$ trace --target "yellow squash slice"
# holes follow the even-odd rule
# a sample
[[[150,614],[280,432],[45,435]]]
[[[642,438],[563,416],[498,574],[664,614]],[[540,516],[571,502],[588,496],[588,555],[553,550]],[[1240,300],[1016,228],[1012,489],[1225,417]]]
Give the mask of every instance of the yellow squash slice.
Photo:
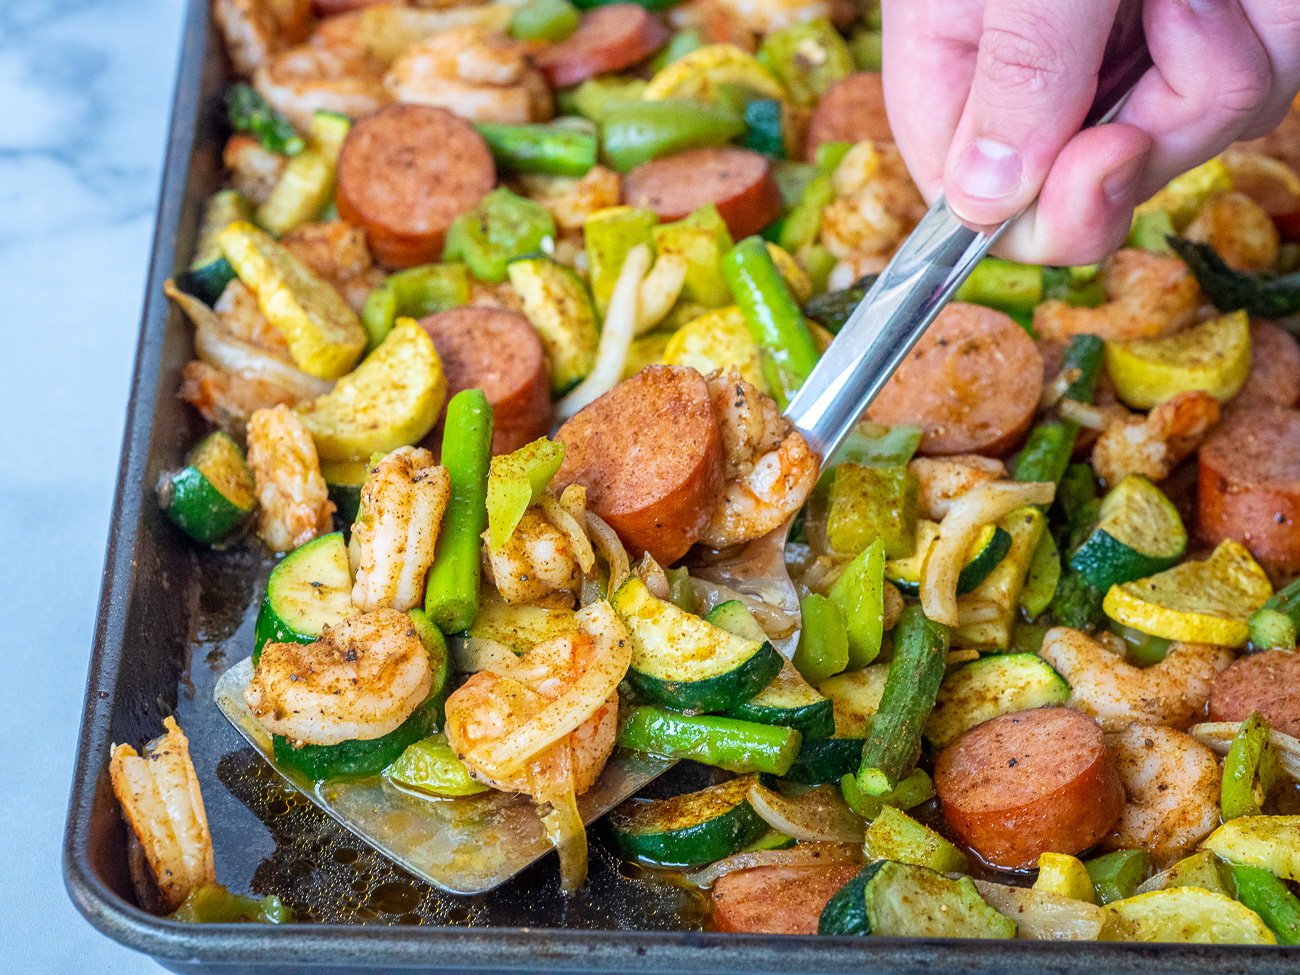
[[[333,287],[312,273],[271,236],[247,222],[236,221],[220,232],[217,238],[222,251],[243,283],[254,293],[265,317],[286,339],[295,365],[308,374],[326,379],[335,379],[347,373],[357,361],[366,344],[366,334],[357,316]]]
[[[1106,344],[1105,351],[1107,369],[1120,399],[1132,407],[1149,409],[1179,393],[1190,390],[1203,390],[1224,403],[1238,392],[1250,372],[1251,348],[1248,317],[1245,311],[1235,311],[1165,338]]]
[[[762,391],[767,391],[767,383],[763,377],[759,346],[755,341],[738,306],[732,305],[706,313],[680,328],[671,338],[663,352],[663,361],[670,365],[692,366],[706,376],[715,370],[734,368],[739,370],[744,379]]]
[[[1147,634],[1177,641],[1198,642],[1231,647],[1243,646],[1248,639],[1250,617],[1273,593],[1268,577],[1243,546],[1227,539],[1204,562],[1187,562],[1153,576],[1112,586],[1105,596],[1102,609],[1115,621]]]
[[[1104,941],[1199,943],[1218,944],[1276,944],[1276,938],[1257,913],[1231,898],[1196,887],[1174,887],[1112,902],[1104,907],[1107,915],[1098,939]]]
[[[642,96],[644,100],[655,101],[670,98],[682,98],[708,102],[714,99],[721,84],[734,84],[748,88],[770,98],[783,99],[788,97],[782,84],[757,58],[734,45],[723,43],[703,46],[675,61],[658,72],[651,81]]]
[[[1300,882],[1300,816],[1259,816],[1238,817],[1223,824],[1201,843],[1202,847],[1231,862],[1261,867],[1284,879]]]
[[[1033,885],[1033,889],[1056,894],[1093,904],[1097,902],[1096,890],[1082,861],[1075,857],[1067,854],[1048,852],[1040,855],[1038,864],[1039,874]]]
[[[1162,209],[1168,212],[1175,229],[1180,232],[1193,220],[1205,202],[1218,193],[1230,191],[1234,188],[1232,177],[1222,158],[1216,157],[1174,178],[1151,198],[1137,207],[1135,211],[1136,216]]]
[[[350,461],[366,459],[374,452],[386,453],[396,448],[418,442],[432,428],[444,404],[447,386],[441,363],[429,335],[413,319],[403,318],[356,370],[341,378],[332,391],[298,410],[304,424],[312,435],[321,461]]]

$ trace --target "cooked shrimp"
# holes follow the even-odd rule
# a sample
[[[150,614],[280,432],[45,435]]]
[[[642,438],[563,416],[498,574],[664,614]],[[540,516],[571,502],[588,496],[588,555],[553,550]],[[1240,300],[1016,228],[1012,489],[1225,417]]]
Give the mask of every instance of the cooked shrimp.
[[[909,471],[919,478],[919,505],[921,517],[940,522],[956,500],[980,484],[998,480],[1006,476],[1004,465],[999,460],[971,454],[965,454],[939,458],[915,458],[906,465]]]
[[[294,406],[300,401],[296,393],[275,382],[235,372],[224,371],[199,360],[193,360],[185,365],[183,379],[176,397],[193,405],[204,418],[239,439],[244,437],[246,420],[259,410],[270,409],[279,405]]]
[[[1183,233],[1185,238],[1209,243],[1230,267],[1242,271],[1269,271],[1278,259],[1279,233],[1273,220],[1259,204],[1241,192],[1228,192],[1216,196],[1207,202]]]
[[[303,38],[311,13],[309,0],[214,0],[213,15],[224,36],[227,51],[237,74],[247,78],[288,43],[295,43]]]
[[[407,48],[384,74],[383,84],[399,102],[441,106],[466,119],[521,123],[550,120],[554,112],[550,89],[540,73],[525,58],[534,46],[499,35],[487,35],[479,28],[468,26],[437,34]]]
[[[1201,715],[1217,674],[1233,662],[1234,654],[1228,649],[1200,643],[1174,643],[1163,660],[1144,669],[1126,663],[1122,647],[1114,649],[1078,631],[1058,626],[1047,633],[1039,654],[1062,675],[1070,686],[1069,706],[1095,718],[1107,732],[1122,730],[1131,720],[1186,729]]]
[[[435,545],[450,491],[448,470],[435,464],[433,456],[427,449],[406,446],[389,453],[371,468],[362,490],[358,519],[353,528],[349,550],[355,576],[352,604],[366,612],[384,608],[406,611],[424,603],[424,578],[433,561]]]
[[[233,337],[250,343],[286,362],[292,362],[289,346],[280,331],[270,324],[262,312],[256,297],[238,278],[233,278],[225,288],[213,308],[221,322]]]
[[[306,131],[316,110],[330,111],[356,118],[370,113],[393,99],[384,87],[377,67],[358,45],[340,39],[337,43],[308,43],[286,50],[259,67],[254,75],[254,85],[273,107],[283,114],[301,131]]]
[[[216,881],[213,851],[204,805],[185,735],[170,715],[163,720],[166,735],[146,745],[143,758],[128,744],[115,745],[111,750],[110,773],[113,790],[135,839],[130,860],[132,878],[142,905],[161,914],[176,910],[193,890]]]
[[[332,285],[357,314],[362,311],[370,291],[384,281],[384,272],[374,265],[363,228],[338,220],[306,224],[292,229],[281,238],[281,243],[310,270]]]
[[[254,475],[259,506],[257,531],[270,547],[277,552],[289,551],[330,530],[335,506],[329,499],[313,440],[296,414],[285,405],[260,410],[253,413],[247,424],[248,464]]]
[[[520,177],[521,187],[525,195],[539,203],[552,213],[559,228],[567,230],[581,230],[590,216],[599,210],[618,205],[621,200],[622,187],[621,177],[616,173],[598,164],[580,179],[540,174],[526,174]]]
[[[828,0],[716,0],[718,6],[729,12],[754,33],[765,34],[782,28],[820,18],[830,18],[832,3]]]
[[[1133,723],[1122,731],[1106,736],[1107,750],[1128,793],[1128,801],[1114,831],[1102,843],[1110,849],[1143,848],[1160,864],[1184,855],[1219,824],[1219,802],[1221,772],[1214,752],[1187,734],[1170,728]]]
[[[723,443],[726,485],[723,500],[699,541],[708,547],[723,548],[757,538],[777,527],[803,504],[819,476],[819,459],[793,425],[782,417],[775,402],[744,380],[735,368],[726,373],[718,371],[707,377]]]
[[[852,286],[854,282],[867,275],[879,274],[888,263],[887,255],[853,253],[837,261],[828,277],[827,290],[841,290]]]
[[[1044,339],[1065,341],[1075,334],[1094,334],[1108,341],[1128,341],[1173,333],[1193,323],[1200,297],[1199,287],[1185,264],[1179,258],[1136,249],[1120,249],[1103,263],[1100,279],[1109,300],[1095,308],[1073,306],[1056,299],[1045,300],[1034,310],[1034,330]]]
[[[353,616],[333,626],[327,626],[320,639],[311,644],[269,643],[264,646],[244,696],[255,718],[269,732],[286,737],[296,744],[334,745],[347,740],[373,740],[396,730],[426,698],[433,682],[428,655],[408,615],[394,610],[383,609]]]
[[[1219,403],[1205,391],[1189,390],[1177,394],[1154,408],[1146,416],[1127,414],[1118,409],[1096,442],[1091,457],[1091,463],[1098,477],[1112,486],[1128,474],[1140,474],[1152,480],[1166,478],[1176,465],[1198,447],[1220,417]]]
[[[256,205],[265,202],[281,176],[288,162],[288,158],[265,148],[255,138],[238,132],[229,138],[223,150],[222,160],[225,167],[229,170],[234,188]]]
[[[495,553],[487,543],[484,547],[484,565],[489,577],[507,603],[517,605],[552,598],[571,606],[573,597],[580,589],[582,580],[577,554],[567,535],[548,518],[540,506],[531,506],[526,511],[506,543]]]
[[[925,214],[925,203],[912,181],[894,144],[865,141],[854,145],[835,170],[832,180],[836,198],[822,211],[821,240],[835,257],[844,260],[889,255]]]

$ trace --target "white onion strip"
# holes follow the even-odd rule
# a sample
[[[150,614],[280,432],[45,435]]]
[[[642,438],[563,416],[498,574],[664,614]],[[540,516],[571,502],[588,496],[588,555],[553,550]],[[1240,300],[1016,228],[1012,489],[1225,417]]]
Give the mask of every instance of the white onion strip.
[[[562,795],[545,797],[552,807],[542,818],[542,822],[548,838],[558,853],[560,864],[561,890],[567,894],[575,892],[585,880],[588,866],[588,854],[586,830],[577,807],[575,793],[571,789]]]
[[[731,872],[765,866],[800,867],[819,867],[845,863],[861,863],[864,858],[859,844],[810,842],[800,843],[793,847],[781,850],[766,850],[743,852],[716,862],[698,871],[683,876],[686,882],[702,888],[709,888],[721,877]]]
[[[1083,371],[1077,367],[1068,367],[1062,369],[1051,381],[1043,386],[1038,406],[1039,410],[1046,410],[1060,402],[1069,386],[1079,379]]]
[[[676,302],[682,290],[689,266],[686,258],[678,254],[660,254],[656,260],[653,267],[640,284],[634,333],[639,336],[651,329],[666,317]]]
[[[489,672],[499,677],[508,678],[527,685],[544,679],[551,674],[549,668],[544,665],[530,666],[518,655],[501,643],[483,637],[467,637],[453,642],[454,660],[458,670],[463,673]]]
[[[926,616],[932,620],[950,626],[959,626],[956,590],[959,575],[970,547],[981,529],[1016,508],[1031,504],[1049,504],[1054,497],[1055,485],[1051,482],[1012,482],[1002,481],[982,484],[956,500],[941,523],[938,537],[929,549],[922,568],[920,591],[921,604]]]
[[[747,797],[752,808],[769,825],[781,832],[801,841],[862,844],[865,831],[864,821],[850,810],[837,788],[822,786],[813,789],[797,799],[788,799],[757,783],[750,790]]]
[[[1230,749],[1231,743],[1241,725],[1235,722],[1208,722],[1195,725],[1189,730],[1189,734],[1219,754],[1226,755]],[[1275,730],[1270,730],[1269,741],[1277,750],[1281,766],[1293,780],[1300,781],[1300,740]]]
[[[612,594],[631,572],[630,560],[625,547],[612,527],[592,511],[587,511],[585,517],[588,533],[595,550],[607,563],[609,570],[608,592]]]
[[[578,614],[579,625],[594,638],[596,644],[595,659],[587,669],[563,694],[517,728],[501,737],[468,750],[465,760],[491,778],[504,780],[514,775],[532,758],[579,727],[602,706],[626,674],[631,658],[631,642],[623,625],[607,602],[603,601],[588,606]]]
[[[762,600],[724,585],[692,575],[690,580],[699,604],[700,615],[704,615],[719,604],[732,600],[739,600],[752,613],[769,638],[780,639],[793,632],[796,622],[792,616]]]
[[[567,419],[611,389],[620,381],[629,346],[633,337],[637,314],[639,287],[650,265],[651,256],[648,245],[639,244],[628,252],[613,290],[602,328],[595,364],[586,378],[556,405],[556,418],[561,421]]]
[[[1111,421],[1111,417],[1122,411],[1122,407],[1117,410],[1113,408],[1101,408],[1070,399],[1062,399],[1059,405],[1059,412],[1062,418],[1073,421],[1083,427],[1094,430],[1100,431],[1105,429]]]
[[[656,598],[666,601],[671,601],[671,591],[668,579],[664,570],[649,552],[645,552],[642,559],[635,569],[636,575],[644,582],[647,588]]]
[[[595,567],[595,555],[589,538],[573,515],[549,492],[542,496],[540,503],[547,518],[565,537],[575,557],[581,572],[588,573]]]

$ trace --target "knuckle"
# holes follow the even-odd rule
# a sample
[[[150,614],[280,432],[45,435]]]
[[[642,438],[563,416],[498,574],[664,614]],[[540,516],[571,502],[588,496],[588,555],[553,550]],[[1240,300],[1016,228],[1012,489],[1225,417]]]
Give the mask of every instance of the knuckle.
[[[1241,63],[1224,69],[1222,75],[1213,86],[1211,94],[1219,107],[1234,116],[1247,116],[1252,115],[1264,108],[1272,91],[1272,77],[1266,58],[1249,58]]]
[[[1053,87],[1064,79],[1069,62],[1068,48],[1051,34],[1040,22],[990,27],[984,31],[979,44],[978,72],[998,89],[1021,94],[1040,91]]]

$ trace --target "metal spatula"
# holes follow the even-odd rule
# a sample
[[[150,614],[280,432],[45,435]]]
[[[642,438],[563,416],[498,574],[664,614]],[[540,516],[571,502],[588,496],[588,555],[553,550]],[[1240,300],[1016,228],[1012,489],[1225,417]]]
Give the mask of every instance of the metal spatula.
[[[529,798],[493,792],[450,801],[411,796],[381,777],[354,783],[311,783],[275,765],[269,736],[248,710],[242,693],[252,677],[251,657],[232,667],[218,682],[215,701],[232,724],[287,781],[354,834],[414,874],[440,888],[459,894],[479,894],[499,886],[551,850],[534,804]],[[785,414],[826,462],[947,301],[1011,222],[981,233],[960,225],[940,198],[906,240],[790,403]],[[787,571],[784,557],[788,523],[746,546],[737,557],[692,571],[768,603],[799,620],[797,593]],[[1100,73],[1098,92],[1084,126],[1108,122],[1150,62],[1142,29],[1139,2],[1122,1]],[[598,782],[577,802],[585,823],[591,823],[673,766],[671,761],[619,751],[608,763]],[[774,642],[788,658],[798,640],[798,628]]]

